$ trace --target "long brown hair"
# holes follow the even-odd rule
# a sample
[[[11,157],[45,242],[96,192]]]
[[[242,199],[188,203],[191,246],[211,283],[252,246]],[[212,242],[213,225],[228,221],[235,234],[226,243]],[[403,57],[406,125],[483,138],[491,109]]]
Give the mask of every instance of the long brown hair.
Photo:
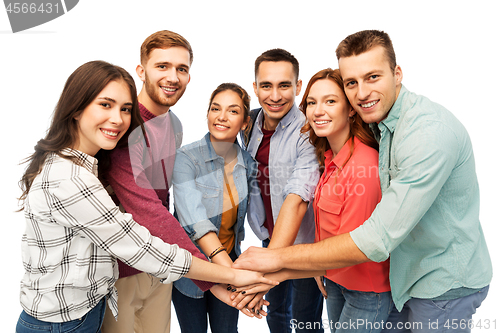
[[[342,167],[346,165],[353,153],[354,147],[354,137],[356,137],[363,143],[377,150],[378,150],[378,144],[374,137],[369,125],[362,121],[361,117],[356,112],[349,123],[350,129],[348,140],[351,140],[351,148],[349,156],[343,164]],[[312,85],[319,80],[323,79],[327,79],[331,80],[340,87],[343,93],[343,82],[339,69],[332,70],[331,67],[318,72],[310,79],[306,88],[301,102],[299,106],[300,110],[306,115],[307,102],[306,100],[310,92]],[[315,152],[320,166],[320,170],[323,171],[325,164],[325,152],[331,148],[326,137],[318,137],[307,120],[305,124],[301,129],[301,133],[308,133],[310,142],[315,148]],[[344,95],[347,101],[348,101],[347,97]]]
[[[136,127],[143,124],[139,111],[137,99],[137,94],[134,81],[130,74],[122,68],[103,61],[91,61],[80,66],[69,76],[53,113],[51,124],[45,137],[37,142],[34,153],[22,162],[28,165],[19,183],[23,192],[19,200],[24,201],[36,176],[41,172],[46,158],[49,153],[55,153],[64,158],[69,158],[75,162],[77,160],[60,153],[62,149],[70,147],[78,140],[78,123],[76,119],[83,111],[111,81],[118,81],[122,80],[129,86],[132,102],[131,123],[129,128],[117,144],[117,148],[127,146],[129,133]],[[104,173],[110,162],[109,151],[101,149],[95,156],[99,163],[99,176]]]

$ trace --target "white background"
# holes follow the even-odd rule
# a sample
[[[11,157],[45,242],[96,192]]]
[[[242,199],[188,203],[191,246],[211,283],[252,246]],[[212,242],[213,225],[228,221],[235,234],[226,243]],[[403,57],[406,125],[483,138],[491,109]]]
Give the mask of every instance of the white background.
[[[3,330],[13,331],[21,308],[19,304],[19,283],[23,270],[20,253],[20,241],[24,226],[23,213],[14,213],[20,193],[17,183],[23,171],[20,161],[32,153],[35,143],[43,136],[49,124],[49,119],[67,78],[77,67],[87,61],[100,59],[122,66],[134,76],[140,90],[135,68],[139,61],[139,48],[144,39],[155,31],[166,29],[178,32],[189,40],[194,50],[194,60],[191,72],[191,81],[184,96],[173,109],[184,124],[184,144],[199,139],[206,131],[206,110],[210,94],[219,83],[231,81],[238,83],[248,90],[253,98],[252,107],[259,106],[252,89],[254,59],[265,50],[278,47],[286,49],[296,56],[300,63],[300,77],[306,85],[310,77],[319,70],[329,67],[336,68],[337,62],[334,51],[344,37],[359,30],[370,29],[386,30],[392,38],[398,61],[404,72],[403,84],[410,90],[426,96],[448,108],[464,123],[472,139],[481,192],[481,219],[496,272],[499,246],[496,224],[500,223],[497,210],[499,195],[497,136],[500,117],[499,88],[498,6],[496,1],[341,1],[234,1],[157,1],[82,0],[75,8],[62,17],[24,32],[12,34],[5,10],[0,9],[0,103],[4,121],[0,132],[2,161],[1,165],[2,185],[0,246],[3,260],[1,282],[3,309],[0,313]],[[500,329],[500,319],[495,302],[499,296],[496,274],[487,298],[474,318],[496,320],[496,327]],[[248,319],[240,317],[240,332],[267,331],[265,320]],[[258,243],[249,228],[244,248]],[[172,316],[172,332],[179,332],[175,315]]]

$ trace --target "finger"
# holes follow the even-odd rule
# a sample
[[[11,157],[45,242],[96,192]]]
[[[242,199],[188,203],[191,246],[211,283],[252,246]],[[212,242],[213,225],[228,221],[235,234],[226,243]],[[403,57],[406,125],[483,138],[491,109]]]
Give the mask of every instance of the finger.
[[[247,307],[252,308],[254,308],[258,306],[260,307],[262,306],[261,302],[263,298],[265,293],[259,293],[250,301],[252,302],[248,303]],[[267,303],[266,306],[269,305],[269,302],[265,301]]]
[[[249,317],[253,317],[255,316],[249,309],[245,308],[241,309],[240,308],[240,312],[241,312],[247,316]]]
[[[267,284],[258,284],[258,285],[251,286],[253,287],[242,289],[244,288],[236,288],[236,292],[240,292],[248,295],[251,294],[255,294],[259,292],[266,291],[268,291],[270,288],[271,287]]]
[[[254,308],[252,307],[247,307],[247,305],[250,301],[251,302],[255,295],[249,295],[245,297],[241,300],[241,301],[236,304],[238,305],[232,305],[235,307],[240,310],[245,307],[252,309]],[[235,302],[231,303],[233,304],[237,303]]]
[[[272,280],[267,278],[263,276],[261,278],[261,282],[269,285],[275,286],[279,285],[279,281]]]
[[[233,300],[233,295],[231,295],[232,303],[233,304],[239,304],[245,297],[250,296],[250,294],[246,295],[248,294],[239,293],[235,295],[237,296],[236,297],[235,296]]]

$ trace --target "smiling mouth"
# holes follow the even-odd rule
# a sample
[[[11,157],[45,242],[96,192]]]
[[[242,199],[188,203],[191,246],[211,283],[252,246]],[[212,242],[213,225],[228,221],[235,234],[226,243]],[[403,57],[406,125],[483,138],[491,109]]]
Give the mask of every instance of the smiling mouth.
[[[101,132],[106,135],[113,137],[117,137],[120,132],[118,131],[113,131],[102,129],[101,128]]]
[[[229,127],[219,124],[215,124],[214,127],[218,128],[216,129],[224,130],[229,129]]]
[[[316,120],[313,122],[318,125],[323,125],[331,122],[331,119],[330,121],[324,120],[320,121]]]
[[[179,88],[164,87],[162,86],[161,88],[164,92],[169,93],[173,93],[177,91],[178,89]]]
[[[369,108],[373,106],[379,102],[378,99],[377,101],[373,101],[368,103],[362,104],[358,104],[362,107],[365,108]]]
[[[286,103],[282,104],[271,104],[267,103],[268,107],[272,109],[278,109],[282,108],[285,104]]]

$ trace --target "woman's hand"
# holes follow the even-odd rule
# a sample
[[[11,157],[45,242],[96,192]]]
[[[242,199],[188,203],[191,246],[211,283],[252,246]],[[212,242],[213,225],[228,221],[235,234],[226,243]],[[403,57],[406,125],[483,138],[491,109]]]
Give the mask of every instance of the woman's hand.
[[[279,284],[279,282],[265,277],[263,273],[245,270],[236,269],[232,269],[234,272],[234,281],[231,282],[231,285],[238,287],[252,286],[258,284],[264,284],[270,287],[269,289]]]

